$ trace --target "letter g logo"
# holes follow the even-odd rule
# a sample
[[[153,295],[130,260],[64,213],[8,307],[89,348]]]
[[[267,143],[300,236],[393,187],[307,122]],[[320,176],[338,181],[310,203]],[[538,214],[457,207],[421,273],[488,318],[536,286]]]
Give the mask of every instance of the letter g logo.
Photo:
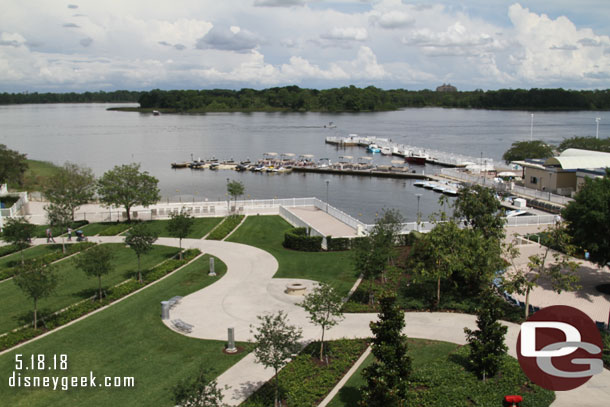
[[[526,375],[535,383],[549,390],[570,390],[580,386],[590,379],[593,375],[603,372],[603,363],[601,359],[602,343],[600,334],[594,322],[585,314],[576,308],[565,306],[552,306],[538,311],[522,324],[517,345],[517,350],[519,362]],[[589,368],[583,370],[583,364]]]

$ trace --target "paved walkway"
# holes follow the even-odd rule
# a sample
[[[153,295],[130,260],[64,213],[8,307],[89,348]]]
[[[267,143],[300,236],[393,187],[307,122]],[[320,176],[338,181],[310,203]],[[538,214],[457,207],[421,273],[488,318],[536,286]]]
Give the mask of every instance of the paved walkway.
[[[334,217],[324,211],[312,206],[310,207],[290,207],[286,209],[300,218],[319,231],[325,236],[342,237],[357,236],[357,230]]]

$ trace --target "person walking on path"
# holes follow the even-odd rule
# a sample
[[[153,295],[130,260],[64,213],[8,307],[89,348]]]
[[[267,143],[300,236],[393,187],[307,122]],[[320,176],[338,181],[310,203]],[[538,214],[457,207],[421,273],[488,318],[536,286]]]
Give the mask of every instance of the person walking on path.
[[[68,237],[67,240],[70,241],[71,241],[71,239],[72,229],[69,227],[68,226],[67,233]]]
[[[55,241],[52,234],[52,230],[51,228],[47,228],[46,231],[47,239],[47,243],[48,243],[52,242],[55,243]]]

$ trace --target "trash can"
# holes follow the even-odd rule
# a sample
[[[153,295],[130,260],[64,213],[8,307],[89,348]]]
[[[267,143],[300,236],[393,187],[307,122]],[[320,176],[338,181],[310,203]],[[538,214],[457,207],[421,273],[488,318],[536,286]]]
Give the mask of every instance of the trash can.
[[[162,320],[167,320],[171,317],[169,316],[170,310],[170,306],[169,301],[161,301],[161,314]]]

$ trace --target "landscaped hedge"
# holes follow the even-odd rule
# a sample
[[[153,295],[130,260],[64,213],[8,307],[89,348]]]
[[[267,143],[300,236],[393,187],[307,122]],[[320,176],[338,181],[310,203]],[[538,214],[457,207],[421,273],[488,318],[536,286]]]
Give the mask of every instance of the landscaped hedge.
[[[95,243],[89,242],[80,242],[82,243],[68,244],[65,245],[66,250],[64,254],[60,248],[56,252],[50,253],[34,258],[34,260],[41,260],[45,263],[51,263],[86,249],[96,244]],[[11,277],[17,272],[17,268],[21,263],[21,259],[15,260],[7,263],[8,268],[0,268],[0,281]]]
[[[19,247],[15,245],[8,245],[4,246],[0,246],[0,257],[8,255],[16,252],[19,251]]]
[[[232,215],[227,217],[208,235],[207,239],[212,240],[222,240],[230,233],[241,223],[245,216],[246,215]]]
[[[181,266],[187,263],[199,255],[200,251],[196,249],[184,251],[183,260],[171,259],[143,273],[144,284],[138,283],[135,277],[126,282],[113,287],[108,290],[106,296],[101,301],[97,300],[87,300],[72,306],[63,311],[42,319],[46,329],[34,329],[30,327],[22,328],[8,333],[0,338],[0,351],[7,349],[65,324],[119,299],[166,275]]]
[[[327,236],[326,238],[327,246],[327,250],[330,251],[342,251],[349,250],[351,247],[351,239],[349,238],[334,238],[331,236]]]
[[[127,223],[117,223],[117,224],[109,226],[98,233],[99,236],[115,236],[120,234],[127,230],[133,226],[133,224]]]
[[[322,400],[334,387],[356,361],[367,347],[367,342],[363,339],[351,340],[344,339],[333,341],[325,342],[325,351],[329,358],[329,365],[319,362],[319,341],[310,344],[284,368],[279,372],[280,384],[282,389],[281,396],[286,402],[288,406],[309,407],[317,406]],[[252,395],[241,405],[247,407],[266,407],[274,405],[274,379],[271,379]]]
[[[302,227],[287,230],[284,235],[283,246],[286,248],[301,251],[313,252],[320,251],[323,238],[320,236],[308,236],[307,229]]]

